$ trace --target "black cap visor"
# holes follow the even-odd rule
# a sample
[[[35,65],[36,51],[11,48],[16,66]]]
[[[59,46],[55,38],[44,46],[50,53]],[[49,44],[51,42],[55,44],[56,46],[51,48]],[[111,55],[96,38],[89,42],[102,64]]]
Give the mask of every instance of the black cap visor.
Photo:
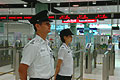
[[[53,21],[47,18],[43,18],[45,19],[38,20],[37,22],[42,22],[46,21],[53,22]]]

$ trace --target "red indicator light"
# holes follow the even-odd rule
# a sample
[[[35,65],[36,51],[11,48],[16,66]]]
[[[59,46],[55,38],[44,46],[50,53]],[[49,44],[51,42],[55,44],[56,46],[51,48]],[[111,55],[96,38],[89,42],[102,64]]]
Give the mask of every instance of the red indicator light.
[[[79,19],[75,20],[77,19],[72,19],[68,20],[62,20],[62,23],[94,23],[98,21],[95,19],[82,20],[77,20]]]
[[[47,17],[50,19],[54,19],[56,17],[52,16]]]
[[[16,19],[16,17],[8,17],[8,19]]]
[[[33,17],[27,16],[29,17],[24,17],[24,19],[31,19]]]
[[[76,18],[79,19],[87,19],[89,18],[85,15],[80,15]]]
[[[69,19],[71,18],[67,15],[62,15],[62,16],[58,18],[60,19]]]
[[[98,19],[96,18],[100,19],[104,19],[109,18],[104,14],[102,15],[101,13],[99,16],[99,14],[94,18]]]
[[[0,17],[0,19],[8,19],[5,17]]]
[[[22,17],[17,17],[17,19],[22,19]]]

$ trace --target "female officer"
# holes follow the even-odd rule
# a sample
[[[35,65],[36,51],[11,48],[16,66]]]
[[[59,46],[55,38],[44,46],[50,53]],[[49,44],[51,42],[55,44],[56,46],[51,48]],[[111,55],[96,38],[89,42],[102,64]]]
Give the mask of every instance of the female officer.
[[[72,42],[72,37],[73,33],[69,30],[71,29],[65,29],[60,32],[60,36],[61,40],[63,43],[60,48],[58,54],[58,59],[56,69],[54,80],[71,80],[73,72],[73,61],[72,52],[68,45],[70,45],[68,44]]]

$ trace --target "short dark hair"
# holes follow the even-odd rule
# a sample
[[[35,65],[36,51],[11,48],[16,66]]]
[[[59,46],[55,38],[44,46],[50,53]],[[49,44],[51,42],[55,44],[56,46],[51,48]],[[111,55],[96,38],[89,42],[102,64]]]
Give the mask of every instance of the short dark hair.
[[[65,43],[65,41],[64,36],[60,36],[62,42]],[[68,34],[66,37],[69,36]]]
[[[64,30],[60,31],[60,37],[62,42],[65,43],[64,36],[66,36],[73,35],[73,34],[70,29],[62,29]]]
[[[37,23],[33,24],[35,32],[37,31],[35,24],[40,24],[41,26],[42,22]]]
[[[64,36],[60,36],[62,42],[65,43]]]

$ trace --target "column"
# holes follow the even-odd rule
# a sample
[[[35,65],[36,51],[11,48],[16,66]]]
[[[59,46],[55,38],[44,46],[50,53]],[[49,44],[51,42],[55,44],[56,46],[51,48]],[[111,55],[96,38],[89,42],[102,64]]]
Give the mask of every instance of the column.
[[[2,23],[0,23],[0,33],[4,33],[4,24]]]
[[[46,4],[40,3],[36,3],[35,6],[35,12],[37,13],[43,10],[48,10],[48,5]]]
[[[77,33],[76,27],[76,23],[70,23],[70,28],[73,34],[76,35]]]

